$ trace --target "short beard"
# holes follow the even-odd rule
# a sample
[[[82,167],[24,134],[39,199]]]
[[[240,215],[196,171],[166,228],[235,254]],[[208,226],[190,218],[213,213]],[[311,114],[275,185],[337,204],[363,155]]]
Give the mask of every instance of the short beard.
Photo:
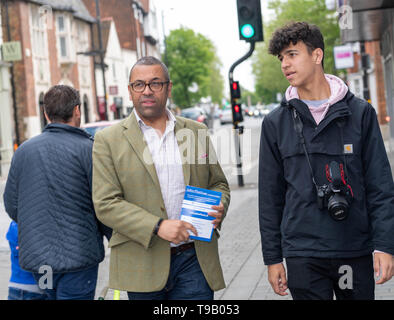
[[[165,107],[163,108],[147,108],[148,112],[145,112],[145,108],[143,107],[136,107],[136,110],[141,118],[151,121],[153,121],[160,118],[166,113],[165,111]]]

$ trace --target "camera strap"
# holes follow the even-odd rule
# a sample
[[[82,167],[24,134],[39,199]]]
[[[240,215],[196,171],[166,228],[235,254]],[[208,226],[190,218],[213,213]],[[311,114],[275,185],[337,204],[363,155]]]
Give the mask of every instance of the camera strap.
[[[342,118],[336,123],[340,130],[341,141],[341,145],[344,146],[343,129],[343,128],[345,124],[345,120]],[[346,156],[347,155],[343,154],[343,158],[345,167],[345,171],[347,174],[347,163]]]
[[[303,150],[306,157],[311,174],[313,183],[314,184],[317,189],[319,187],[318,186],[315,180],[308,152],[307,151],[306,146],[305,139],[303,135],[303,123],[296,109],[292,106],[291,107],[292,115],[294,123],[294,128],[298,135],[300,140],[303,147]],[[347,172],[347,168],[346,157],[344,156],[345,169],[343,172],[343,166],[341,169],[341,176],[344,184],[350,191],[352,198],[354,197],[353,192],[351,187],[345,180],[345,172]],[[341,121],[337,123],[337,124],[340,130],[341,140],[343,146],[343,133],[342,128],[343,130],[344,123],[345,122]]]
[[[303,123],[296,109],[292,106],[291,112],[292,114],[294,124],[294,128],[298,135],[300,140],[303,147],[303,150],[306,157],[311,174],[312,178],[312,180],[317,190],[318,188],[313,172],[313,171],[308,153],[306,147],[305,139],[303,135]]]

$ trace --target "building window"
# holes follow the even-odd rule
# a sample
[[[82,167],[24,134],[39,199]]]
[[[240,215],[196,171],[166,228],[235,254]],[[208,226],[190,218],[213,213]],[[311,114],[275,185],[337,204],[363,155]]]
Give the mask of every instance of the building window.
[[[59,37],[60,43],[60,52],[62,57],[65,58],[68,56],[67,51],[67,44],[66,40],[67,41],[65,36],[61,36]]]
[[[89,32],[89,29],[87,25],[81,22],[75,21],[77,33],[76,36],[77,46],[78,52],[84,52],[89,50],[89,40],[88,36]]]
[[[45,32],[45,26],[42,19],[40,17],[39,11],[39,7],[35,6],[31,6],[32,29],[32,52],[35,57],[46,57],[46,53]]]
[[[73,39],[75,42],[76,52],[88,52],[90,47],[89,42],[89,34],[90,30],[87,24],[80,21],[74,20],[73,27],[74,25],[74,31],[75,35]],[[90,77],[90,67],[91,57],[81,54],[77,56],[78,65],[80,76],[81,85],[87,87],[91,86]]]
[[[58,28],[59,32],[63,32],[65,31],[64,16],[58,16]]]
[[[116,62],[112,63],[113,77],[113,78],[115,82],[117,78],[116,67],[116,63],[114,63]]]
[[[67,58],[68,54],[67,53],[67,32],[66,32],[64,16],[58,16],[57,19],[58,33],[60,48],[60,53],[62,58]]]
[[[56,16],[56,26],[58,43],[58,47],[60,59],[60,62],[68,62],[73,61],[73,36],[74,30],[72,30],[71,21],[69,16],[65,14],[61,14]]]
[[[44,19],[40,16],[39,7],[31,4],[30,8],[31,26],[31,30],[32,54],[34,61],[35,76],[38,81],[44,82],[49,80],[49,74],[45,71],[48,67],[48,56],[46,26],[44,22]]]

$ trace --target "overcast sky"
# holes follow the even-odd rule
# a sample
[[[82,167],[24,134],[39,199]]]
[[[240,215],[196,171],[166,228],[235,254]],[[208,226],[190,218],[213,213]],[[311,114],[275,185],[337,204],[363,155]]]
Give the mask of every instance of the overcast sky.
[[[184,26],[204,35],[212,41],[217,49],[217,53],[223,65],[222,70],[222,74],[225,80],[225,90],[226,95],[229,90],[228,83],[228,71],[232,64],[249,51],[250,44],[239,39],[238,30],[238,22],[236,4],[236,0],[154,0],[158,10],[157,15],[160,33],[164,22],[164,28],[167,36],[171,30]],[[250,58],[238,66],[237,66],[234,72],[234,80],[238,80],[242,86],[254,92],[254,81],[251,66],[251,58]],[[269,19],[269,14],[267,11],[268,0],[261,0],[261,4],[263,15],[263,23]]]

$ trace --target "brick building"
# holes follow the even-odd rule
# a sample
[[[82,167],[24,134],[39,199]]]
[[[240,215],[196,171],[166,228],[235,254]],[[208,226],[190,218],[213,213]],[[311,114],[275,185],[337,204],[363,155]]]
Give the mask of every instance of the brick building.
[[[120,44],[122,49],[134,52],[137,59],[143,56],[150,55],[160,57],[158,45],[157,11],[151,0],[99,0],[101,19],[113,17],[118,35]],[[83,0],[86,7],[92,16],[96,17],[96,0]]]
[[[386,9],[383,13],[381,38],[381,42],[380,40],[382,58],[384,79],[385,85],[387,106],[388,114],[391,119],[389,123],[391,140],[394,140],[394,2],[391,2],[392,9],[388,10]]]
[[[0,100],[1,104],[0,111],[0,177],[6,176],[9,170],[10,165],[13,153],[13,143],[14,139],[13,134],[12,105],[12,96],[10,78],[10,68],[11,64],[2,60],[2,56],[0,53]],[[0,47],[3,43],[3,33],[0,27]],[[1,6],[0,9],[0,25],[3,22],[1,12]]]
[[[21,142],[40,133],[46,122],[42,109],[43,97],[46,91],[55,84],[64,84],[72,86],[79,90],[81,94],[83,123],[98,119],[96,108],[96,96],[94,83],[94,64],[92,57],[77,54],[77,52],[89,51],[91,47],[91,27],[95,20],[89,13],[81,0],[17,0],[13,1],[7,0],[2,0],[3,23],[5,14],[9,16],[9,25],[2,24],[3,34],[7,34],[8,28],[12,37],[8,40],[20,41],[22,50],[22,60],[14,63],[15,95],[18,124],[18,131]],[[8,12],[4,13],[5,1],[8,5]]]
[[[369,55],[369,68],[367,69],[368,79],[368,85],[371,103],[377,113],[380,125],[386,125],[388,122],[386,105],[385,90],[384,77],[383,70],[380,47],[380,41],[367,41],[365,44],[365,53]],[[349,87],[354,94],[360,98],[363,98],[363,71],[361,67],[361,62],[360,43],[353,44],[354,52],[354,67],[348,70],[347,78]]]
[[[128,85],[129,70],[130,66],[125,61],[113,18],[109,17],[110,18],[103,18],[101,22],[102,36],[102,40],[104,55],[104,62],[106,66],[105,71],[105,77],[107,97],[107,112],[108,120],[120,119],[129,114],[131,111],[132,102],[129,100]],[[99,111],[100,115],[106,112],[102,105],[102,103],[104,94],[102,70],[100,66],[100,59],[97,55],[95,58],[96,64],[96,84],[97,94],[100,99]],[[97,43],[98,36],[95,28],[94,37],[93,37]],[[105,119],[103,115],[101,119]]]
[[[129,100],[127,88],[129,72],[133,64],[141,57],[151,55],[160,58],[156,9],[151,0],[99,0],[99,5],[101,22],[103,51],[105,56],[104,61],[106,67],[105,74],[105,84],[107,96],[107,115],[105,115],[105,103],[104,88],[102,70],[99,57],[96,55],[96,84],[98,99],[98,111],[101,119],[114,119],[121,118],[129,113],[132,105]],[[97,18],[96,0],[83,0],[83,1],[91,16]],[[95,27],[93,33],[95,34],[94,38],[94,50],[99,50],[99,40],[97,34],[97,28]],[[118,48],[120,45],[120,53]]]
[[[370,65],[366,70],[368,77],[368,85],[372,104],[377,107],[379,121],[385,140],[390,140],[390,144],[394,146],[394,62],[393,58],[394,52],[394,0],[337,0],[337,7],[343,9],[339,21],[341,26],[341,37],[343,43],[364,43],[365,50],[364,54],[368,54],[370,58]],[[361,80],[362,72],[359,68],[361,63],[358,63],[355,70],[351,70],[348,74],[350,79],[353,77],[354,83],[363,90],[363,84]],[[356,53],[356,61],[360,59],[361,49]]]

